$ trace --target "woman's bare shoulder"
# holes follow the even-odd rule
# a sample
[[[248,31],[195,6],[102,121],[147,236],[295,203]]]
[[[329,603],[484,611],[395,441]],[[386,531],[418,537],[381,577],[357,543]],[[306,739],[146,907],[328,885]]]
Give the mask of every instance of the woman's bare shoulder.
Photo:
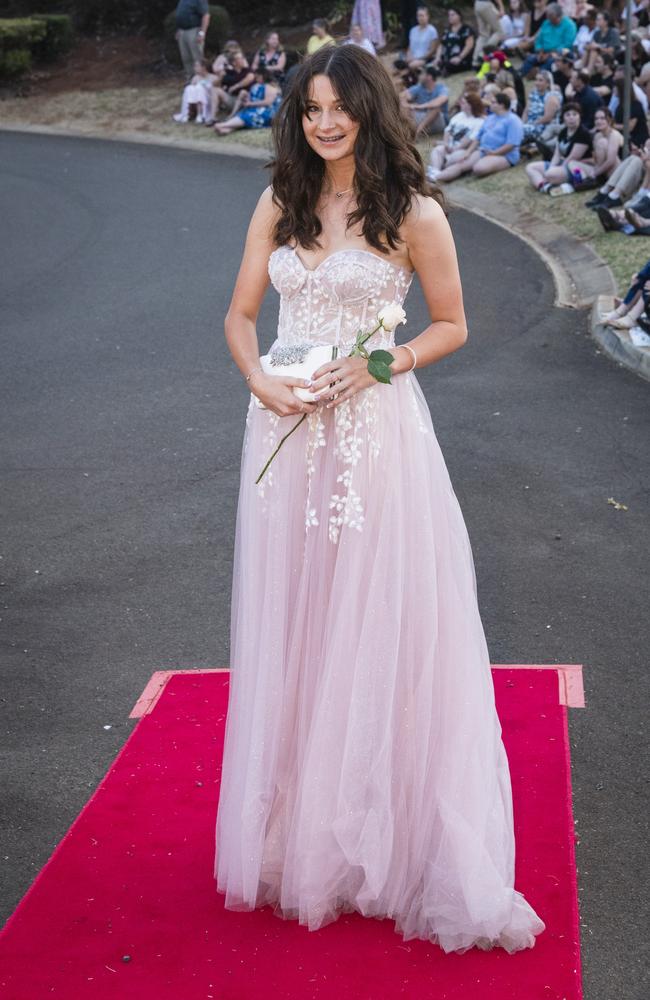
[[[264,239],[270,239],[280,214],[280,208],[273,200],[273,191],[270,185],[264,189],[259,198],[251,220],[250,228],[252,232]]]
[[[434,197],[417,193],[413,195],[411,206],[401,226],[401,233],[406,242],[407,246],[419,245],[440,233],[441,229],[446,229],[448,225],[444,209]]]

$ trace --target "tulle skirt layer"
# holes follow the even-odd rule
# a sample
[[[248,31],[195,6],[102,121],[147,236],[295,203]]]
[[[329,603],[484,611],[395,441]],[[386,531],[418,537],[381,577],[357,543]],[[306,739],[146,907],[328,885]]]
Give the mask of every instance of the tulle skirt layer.
[[[430,413],[416,378],[408,373],[359,393],[351,401],[309,417],[284,444],[258,488],[254,481],[279,439],[295,424],[297,417],[280,418],[250,402],[242,456],[232,596],[230,694],[217,821],[215,874],[226,908],[241,910],[271,904],[276,914],[316,930],[348,911],[392,920],[402,937],[429,939],[448,951],[499,946],[511,951],[532,946],[545,925],[514,885],[515,850],[510,774],[495,705],[489,658],[477,603],[474,564],[465,524],[433,428]]]

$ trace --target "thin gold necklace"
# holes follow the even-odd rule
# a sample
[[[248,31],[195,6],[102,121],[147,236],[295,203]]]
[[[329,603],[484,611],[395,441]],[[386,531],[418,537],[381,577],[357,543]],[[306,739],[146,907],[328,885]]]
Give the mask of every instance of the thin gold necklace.
[[[340,191],[334,192],[336,198],[340,198],[345,194],[350,192],[354,189],[351,188]]]

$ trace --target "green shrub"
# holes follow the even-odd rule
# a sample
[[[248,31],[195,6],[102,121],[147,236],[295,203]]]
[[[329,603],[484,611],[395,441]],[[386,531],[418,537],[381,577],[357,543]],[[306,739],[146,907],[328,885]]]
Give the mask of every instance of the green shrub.
[[[11,78],[19,76],[28,71],[31,66],[31,52],[27,49],[13,49],[7,52],[0,52],[0,78]]]
[[[28,18],[0,19],[0,50],[5,51],[20,47],[30,49],[45,36],[46,31],[45,24],[30,17]]]
[[[18,76],[29,70],[31,63],[32,51],[45,36],[46,28],[44,22],[29,18],[20,18],[16,19],[0,19],[0,77],[10,78]]]
[[[232,29],[230,15],[224,6],[209,5],[210,21],[204,48],[206,56],[217,55],[221,50],[225,41],[231,36]],[[176,27],[174,10],[165,17],[164,24],[164,55],[167,60],[174,65],[180,66],[181,62],[179,50],[175,37]]]
[[[70,50],[73,40],[73,30],[71,18],[67,15],[53,14],[35,14],[31,17],[46,24],[46,32],[43,38],[33,49],[33,53],[36,59],[44,61],[53,61],[59,58]]]

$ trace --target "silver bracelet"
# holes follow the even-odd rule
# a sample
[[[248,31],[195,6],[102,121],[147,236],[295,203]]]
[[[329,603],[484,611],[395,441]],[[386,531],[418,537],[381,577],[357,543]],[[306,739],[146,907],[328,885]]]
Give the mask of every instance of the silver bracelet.
[[[411,354],[413,358],[413,363],[410,369],[409,369],[404,373],[409,373],[415,369],[417,362],[417,357],[415,352],[408,344],[403,344],[398,346],[400,346],[408,350]]]
[[[245,377],[247,382],[249,382],[249,381],[253,374],[254,374],[259,371],[259,372],[263,371],[263,367],[259,366],[255,368]]]

